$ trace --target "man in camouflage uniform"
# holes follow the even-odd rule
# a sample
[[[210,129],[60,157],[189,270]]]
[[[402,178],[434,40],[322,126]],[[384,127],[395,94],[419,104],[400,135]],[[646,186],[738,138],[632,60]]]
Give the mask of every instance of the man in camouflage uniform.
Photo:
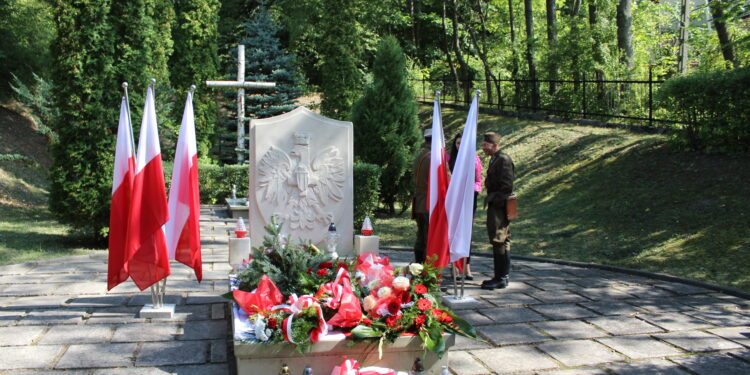
[[[415,194],[412,201],[412,218],[416,221],[417,227],[417,238],[414,246],[415,260],[416,263],[424,263],[428,235],[429,223],[429,212],[427,205],[429,182],[429,175],[431,155],[431,129],[427,129],[424,133],[425,142],[420,152],[414,161],[413,166],[413,174],[414,178]]]
[[[506,154],[500,151],[499,143],[500,139],[499,135],[493,132],[489,132],[484,135],[482,146],[483,153],[491,157],[488,165],[485,183],[487,194],[486,202],[487,206],[487,229],[489,240],[493,248],[494,268],[494,278],[482,283],[482,289],[490,290],[507,287],[509,281],[511,238],[506,210],[506,199],[513,193],[514,165],[512,159]]]

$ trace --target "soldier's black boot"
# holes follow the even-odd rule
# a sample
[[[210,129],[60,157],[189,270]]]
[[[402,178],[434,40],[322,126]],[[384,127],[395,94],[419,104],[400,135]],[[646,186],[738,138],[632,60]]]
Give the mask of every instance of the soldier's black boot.
[[[493,249],[494,273],[495,275],[493,279],[487,280],[481,284],[481,288],[488,290],[501,289],[507,287],[508,283],[509,259],[506,251],[501,252],[500,249]]]

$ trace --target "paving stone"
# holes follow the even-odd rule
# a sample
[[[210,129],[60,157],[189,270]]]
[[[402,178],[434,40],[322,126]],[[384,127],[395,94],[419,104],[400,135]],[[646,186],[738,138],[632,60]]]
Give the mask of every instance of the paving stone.
[[[142,367],[138,368],[134,367],[130,367],[126,368],[119,368],[99,369],[94,371],[92,375],[167,375],[178,374],[173,369],[166,367],[162,368],[156,367]]]
[[[682,311],[692,310],[692,308],[678,302],[672,298],[663,298],[659,299],[646,299],[628,300],[627,302],[635,305],[652,313],[662,313]]]
[[[0,284],[33,284],[42,283],[43,279],[36,277],[30,277],[27,275],[0,275]]]
[[[580,286],[562,279],[542,279],[538,280],[530,280],[525,282],[539,289],[544,290],[552,290],[575,289],[580,289]]]
[[[556,320],[565,319],[572,319],[599,316],[596,313],[573,304],[551,304],[547,305],[535,305],[530,308],[544,315]]]
[[[0,360],[0,370],[23,369],[31,369],[46,368],[54,359],[62,349],[62,346],[20,346],[16,347],[2,347],[2,360]]]
[[[738,344],[701,331],[682,331],[678,332],[671,332],[654,336],[658,338],[683,349],[690,352],[702,352],[743,348]]]
[[[743,351],[738,351],[730,352],[730,354],[738,358],[744,359],[746,361],[750,362],[750,350],[745,350]]]
[[[54,325],[67,324],[78,324],[82,322],[83,318],[86,314],[86,310],[80,309],[64,309],[48,310],[37,310],[29,312],[26,316],[17,323],[17,325],[49,325],[56,324]]]
[[[39,342],[39,344],[74,344],[97,343],[104,343],[109,341],[112,335],[113,327],[106,325],[59,325],[51,327],[49,331],[45,334]]]
[[[592,302],[580,303],[580,305],[592,310],[603,315],[636,315],[647,311],[640,308],[622,301],[608,301],[606,302]]]
[[[710,292],[710,290],[703,288],[677,282],[672,282],[670,283],[665,283],[659,284],[659,287],[669,290],[677,294],[687,295],[692,294],[701,294]]]
[[[598,277],[584,277],[582,278],[576,278],[568,279],[570,282],[584,288],[602,288],[611,287],[619,285],[623,285],[620,280],[614,280],[606,278]]]
[[[66,283],[62,285],[53,292],[57,295],[104,295],[107,291],[107,284],[103,282],[75,282],[73,283]]]
[[[176,306],[175,313],[173,320],[183,321],[192,320],[207,320],[211,319],[210,312],[210,305],[180,305]]]
[[[116,367],[122,367],[131,365],[133,356],[137,346],[135,343],[122,343],[118,344],[99,345],[95,344],[71,345],[55,366],[55,368],[60,369],[89,368]]]
[[[201,364],[207,362],[208,345],[208,341],[173,341],[169,342],[144,343],[142,348],[136,360],[136,366],[154,366],[171,365],[194,364]]]
[[[538,372],[535,374],[544,375],[610,375],[607,371],[599,368],[593,367],[581,367],[579,368],[563,370],[558,370]]]
[[[534,278],[541,279],[564,279],[570,277],[570,274],[556,269],[550,269],[548,270],[524,270],[525,274]],[[513,275],[511,272],[511,278]]]
[[[663,289],[658,288],[654,286],[646,285],[615,285],[613,288],[630,295],[635,296],[639,298],[664,298],[671,297],[675,295],[673,292]]]
[[[13,325],[26,314],[22,311],[4,311],[0,310],[0,327],[8,326]]]
[[[226,303],[228,300],[213,292],[190,292],[187,297],[185,301],[186,304],[199,304],[222,303]]]
[[[12,300],[5,308],[22,309],[53,308],[56,308],[65,305],[66,302],[71,296],[58,296],[54,295],[52,296],[21,297]]]
[[[473,326],[487,325],[496,324],[493,320],[486,316],[476,311],[472,310],[465,310],[456,312],[458,316],[465,320]]]
[[[614,352],[610,349],[603,345],[589,340],[577,340],[573,341],[560,341],[542,344],[537,347],[567,366],[573,366],[592,365],[609,362],[622,361],[624,358]]]
[[[609,364],[605,366],[618,375],[639,375],[648,374],[671,375],[687,375],[688,373],[681,369],[676,364],[663,359],[659,359],[655,360],[651,360],[635,362]]]
[[[52,294],[54,290],[64,284],[12,284],[6,286],[1,292],[0,290],[0,295],[5,296],[43,296]]]
[[[620,337],[611,337],[596,339],[600,342],[633,359],[642,359],[660,357],[679,354],[683,352],[673,347],[648,336],[622,336]]]
[[[15,326],[13,327],[0,327],[0,346],[18,346],[29,345],[47,328],[38,326],[33,326],[23,327]]]
[[[481,342],[461,335],[455,335],[455,343],[451,350],[461,350],[478,349],[491,348],[490,344],[485,342]]]
[[[746,326],[742,327],[729,327],[706,330],[711,333],[726,339],[734,341],[744,345],[750,347],[750,327]]]
[[[644,333],[664,332],[661,328],[652,325],[648,323],[633,317],[618,316],[614,317],[610,316],[611,317],[603,317],[587,319],[585,320],[595,325],[614,335],[626,335]]]
[[[486,300],[495,305],[500,307],[515,306],[522,306],[530,304],[538,304],[542,302],[525,294],[519,293],[504,293],[499,295],[481,296]]]
[[[123,282],[107,292],[109,295],[116,294],[136,294],[141,292],[139,288],[134,283],[130,282]]]
[[[17,299],[17,297],[0,297],[0,307],[4,307],[8,305],[13,301]]]
[[[487,369],[470,354],[468,352],[458,351],[450,351],[448,354],[448,360],[451,368],[456,375],[470,375],[489,374],[491,371]]]
[[[72,299],[67,303],[71,306],[84,307],[110,307],[123,305],[129,298],[128,296],[118,295],[81,295]]]
[[[501,323],[515,323],[546,320],[545,318],[539,314],[528,308],[522,308],[524,307],[516,308],[511,307],[507,308],[484,309],[480,312],[496,322]]]
[[[589,299],[580,295],[573,293],[569,291],[540,291],[530,293],[531,296],[543,302],[540,303],[568,303],[585,302],[590,301]]]
[[[485,337],[495,345],[523,344],[530,343],[534,343],[552,340],[552,338],[543,334],[533,327],[527,324],[507,324],[505,325],[501,325],[478,327],[477,330],[481,335]]]
[[[137,323],[121,325],[117,328],[112,338],[112,342],[135,342],[158,341],[165,341],[174,340],[179,334],[179,326],[176,324],[154,323]]]
[[[689,295],[687,296],[679,296],[674,298],[673,300],[685,305],[701,310],[722,310],[724,306],[733,305],[727,301],[707,295]]]
[[[750,317],[738,313],[725,310],[715,310],[713,311],[702,311],[687,313],[689,315],[711,323],[715,325],[727,327],[738,326],[745,326],[750,325]]]
[[[152,299],[150,294],[139,294],[135,295],[127,301],[127,306],[137,306],[141,307],[147,304],[152,304]],[[171,304],[180,305],[183,300],[181,294],[166,294],[164,300],[164,304]]]
[[[578,293],[593,300],[603,300],[620,299],[624,299],[633,298],[633,296],[627,293],[612,287],[607,288],[584,288],[579,290]]]
[[[119,306],[119,307],[95,309],[86,322],[88,324],[97,324],[120,323],[142,323],[146,322],[146,319],[138,317],[139,309],[138,307],[131,307]]]
[[[226,307],[227,303],[221,304],[216,303],[218,304],[212,304],[211,307],[211,319],[224,319],[225,315]]]
[[[500,374],[547,369],[560,368],[557,364],[548,357],[531,346],[509,346],[505,347],[483,350],[475,350],[470,352],[475,356],[481,360],[487,367]]]
[[[208,364],[204,365],[182,366],[171,367],[171,369],[173,374],[186,375],[224,375],[232,373],[228,365],[226,364]],[[234,367],[232,365],[232,370]]]
[[[45,278],[42,282],[49,283],[72,283],[90,281],[94,280],[95,274],[80,274],[72,273],[70,274],[55,274]]]
[[[715,353],[717,354],[699,355],[684,357],[672,358],[671,360],[679,364],[700,375],[746,374],[750,373],[750,364],[730,356],[724,353]]]
[[[177,338],[180,340],[190,340],[215,339],[224,338],[228,336],[228,328],[225,321],[187,321],[184,326],[184,333]]]
[[[692,317],[676,312],[670,312],[672,313],[652,314],[645,314],[639,315],[640,318],[669,331],[673,331],[688,330],[706,328],[713,328],[713,325]]]
[[[536,328],[558,339],[569,339],[590,338],[608,336],[605,332],[599,330],[595,327],[580,320],[566,320],[562,321],[549,321],[532,323]]]
[[[210,358],[212,363],[227,362],[227,345],[232,343],[226,341],[228,340],[224,339],[222,340],[215,340],[211,341],[211,351]]]
[[[90,375],[91,371],[87,369],[83,370],[30,370],[24,370],[12,371],[4,373],[4,375]]]

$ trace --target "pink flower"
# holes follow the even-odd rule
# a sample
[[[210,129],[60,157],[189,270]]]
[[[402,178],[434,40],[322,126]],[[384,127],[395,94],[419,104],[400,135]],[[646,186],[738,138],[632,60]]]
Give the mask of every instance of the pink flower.
[[[427,287],[422,284],[417,284],[416,286],[415,284],[414,290],[416,294],[423,294],[427,293]]]
[[[417,303],[418,308],[422,311],[424,311],[432,307],[432,302],[426,299],[422,298]]]

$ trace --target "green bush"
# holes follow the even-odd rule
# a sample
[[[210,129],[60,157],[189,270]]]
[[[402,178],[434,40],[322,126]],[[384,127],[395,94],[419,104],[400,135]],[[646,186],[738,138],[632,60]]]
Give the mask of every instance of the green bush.
[[[685,123],[679,128],[678,139],[692,149],[719,152],[750,152],[750,67],[731,70],[697,73],[668,80],[661,87],[656,96],[659,105],[669,110]]]
[[[355,162],[353,170],[354,188],[354,221],[355,229],[360,227],[366,216],[372,216],[378,204],[380,193],[380,180],[381,170],[379,166],[372,164],[360,162]]]
[[[225,204],[225,199],[231,196],[232,185],[235,184],[237,189],[236,193],[238,198],[247,197],[249,178],[249,167],[246,165],[226,165],[222,166],[210,164],[199,163],[199,174],[200,200],[201,204]],[[164,166],[165,180],[168,192],[171,182],[172,164],[165,162]]]

